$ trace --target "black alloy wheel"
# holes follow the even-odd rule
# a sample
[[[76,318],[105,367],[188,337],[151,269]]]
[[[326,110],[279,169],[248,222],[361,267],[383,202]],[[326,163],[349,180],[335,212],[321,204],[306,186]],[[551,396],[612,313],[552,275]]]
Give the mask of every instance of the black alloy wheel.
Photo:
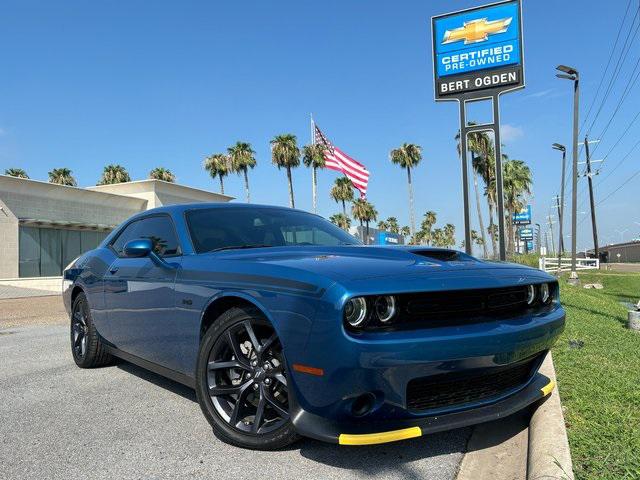
[[[89,332],[87,323],[86,302],[80,302],[76,304],[72,313],[71,324],[71,340],[74,357],[81,361],[86,357],[87,351],[87,341]]]
[[[113,358],[106,350],[93,323],[91,312],[87,298],[84,293],[79,293],[74,300],[71,311],[70,334],[72,356],[77,366],[84,368],[91,368],[103,366],[112,363]]]
[[[218,414],[232,426],[244,432],[257,433],[267,433],[280,427],[289,419],[287,382],[284,371],[282,357],[282,349],[275,331],[268,324],[254,320],[246,320],[226,331],[210,351],[208,365],[208,382],[209,394]]]
[[[256,310],[235,308],[222,315],[207,332],[202,342],[198,365],[197,393],[203,411],[212,425],[216,434],[224,441],[243,447],[268,450],[283,447],[298,439],[290,420],[288,384],[282,345],[273,327]]]

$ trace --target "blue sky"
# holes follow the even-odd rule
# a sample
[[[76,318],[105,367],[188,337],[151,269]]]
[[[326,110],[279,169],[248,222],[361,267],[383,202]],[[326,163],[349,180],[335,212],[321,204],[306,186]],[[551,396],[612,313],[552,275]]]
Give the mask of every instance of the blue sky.
[[[458,127],[456,103],[434,103],[430,39],[430,16],[482,3],[473,1],[369,1],[279,2],[59,1],[5,1],[0,22],[0,56],[3,66],[0,83],[0,169],[22,167],[34,178],[45,180],[51,167],[69,166],[82,186],[95,185],[105,164],[121,163],[135,180],[145,178],[155,165],[172,169],[180,183],[218,191],[218,184],[201,169],[203,158],[240,140],[251,142],[257,153],[258,167],[250,175],[253,202],[287,205],[286,175],[271,165],[268,142],[276,133],[296,133],[301,144],[310,142],[309,113],[332,141],[371,170],[369,197],[383,218],[395,214],[404,225],[408,223],[406,174],[388,161],[388,151],[405,141],[422,144],[425,158],[414,174],[417,217],[429,209],[438,212],[438,224],[455,223],[462,238],[462,217],[460,167],[453,139]],[[582,73],[582,115],[586,114],[611,51],[628,0],[578,2],[524,1],[526,89],[502,97],[503,139],[509,156],[527,161],[534,172],[534,221],[543,223],[559,186],[560,155],[549,147],[554,141],[571,145],[571,82],[556,79],[554,67],[561,62],[575,67]],[[598,207],[601,238],[608,241],[631,237],[640,233],[639,175]],[[639,138],[640,120],[611,152],[596,182],[596,198],[604,198],[639,169],[640,148],[630,155],[608,178],[604,179]],[[590,134],[596,139],[613,111],[638,57],[640,40],[636,36],[612,92]],[[593,157],[602,159],[638,111],[639,96],[635,87],[620,109]],[[297,207],[311,209],[310,171],[300,167],[293,175]],[[340,210],[327,194],[337,173],[328,171],[320,173],[320,213],[327,216]],[[242,201],[244,194],[241,177],[231,176],[226,183],[227,192]],[[577,247],[591,247],[589,220],[581,222]],[[583,177],[580,188],[581,212],[589,212]],[[632,17],[622,27],[625,36]]]

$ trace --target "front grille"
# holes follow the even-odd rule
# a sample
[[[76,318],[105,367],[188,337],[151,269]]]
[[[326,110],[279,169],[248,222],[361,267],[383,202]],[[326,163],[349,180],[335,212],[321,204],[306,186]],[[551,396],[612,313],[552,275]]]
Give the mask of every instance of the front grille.
[[[407,388],[407,409],[421,411],[449,407],[456,407],[500,396],[512,390],[525,385],[536,371],[541,361],[541,354],[508,366],[491,367],[478,372],[469,371],[439,374],[433,376],[414,379],[409,382]]]
[[[492,312],[508,310],[516,310],[527,307],[527,286],[519,286],[499,289],[488,289],[433,292],[407,295],[403,295],[401,299],[407,314],[413,317],[429,318],[436,318],[440,316],[446,316],[450,318],[451,314],[467,314],[480,315]]]

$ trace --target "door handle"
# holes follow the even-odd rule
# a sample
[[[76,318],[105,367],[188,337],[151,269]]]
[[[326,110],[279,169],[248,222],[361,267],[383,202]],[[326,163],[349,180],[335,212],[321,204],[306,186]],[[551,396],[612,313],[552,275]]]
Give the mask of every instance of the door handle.
[[[111,267],[109,271],[112,274],[116,274],[119,269],[119,267],[118,266],[115,266]]]

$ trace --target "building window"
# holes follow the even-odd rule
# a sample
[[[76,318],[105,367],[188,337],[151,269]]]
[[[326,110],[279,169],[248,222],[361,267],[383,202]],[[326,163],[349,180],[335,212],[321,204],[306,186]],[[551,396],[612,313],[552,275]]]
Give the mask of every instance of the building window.
[[[19,277],[37,277],[60,276],[64,268],[72,261],[86,251],[96,248],[108,233],[88,230],[78,230],[24,226],[19,226]]]

